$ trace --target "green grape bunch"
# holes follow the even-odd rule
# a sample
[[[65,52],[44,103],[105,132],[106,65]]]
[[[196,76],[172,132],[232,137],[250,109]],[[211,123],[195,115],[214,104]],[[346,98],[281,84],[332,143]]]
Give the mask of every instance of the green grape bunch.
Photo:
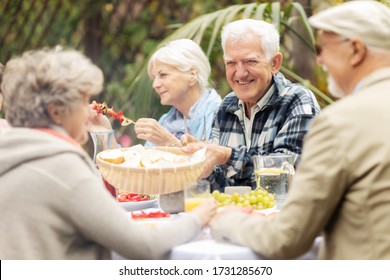
[[[236,192],[231,194],[221,193],[220,191],[216,190],[213,191],[212,194],[216,201],[218,207],[225,207],[223,206],[233,205],[245,207],[251,207],[255,210],[260,210],[275,207],[275,203],[276,204],[274,195],[268,192],[264,189],[256,189],[244,194],[240,194]]]

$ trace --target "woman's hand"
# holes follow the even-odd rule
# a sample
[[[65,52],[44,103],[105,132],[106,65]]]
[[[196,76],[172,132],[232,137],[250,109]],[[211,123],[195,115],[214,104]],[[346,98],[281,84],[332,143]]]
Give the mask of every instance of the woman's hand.
[[[187,144],[192,143],[201,142],[193,136],[189,134],[184,134],[180,137],[180,141],[182,145],[182,146],[186,146]]]
[[[189,212],[197,216],[200,220],[201,221],[202,227],[207,225],[215,215],[217,212],[217,206],[215,201],[213,197],[209,199],[205,199],[205,201],[197,207],[193,209],[193,210]]]
[[[155,119],[149,118],[140,118],[135,122],[134,128],[136,135],[138,139],[142,139],[150,142],[158,146],[182,146],[179,140],[166,129],[159,124]]]
[[[88,129],[88,131],[103,130],[112,130],[112,126],[109,120],[105,115],[97,113],[96,111],[92,109],[91,104],[90,106],[90,111],[87,125]]]

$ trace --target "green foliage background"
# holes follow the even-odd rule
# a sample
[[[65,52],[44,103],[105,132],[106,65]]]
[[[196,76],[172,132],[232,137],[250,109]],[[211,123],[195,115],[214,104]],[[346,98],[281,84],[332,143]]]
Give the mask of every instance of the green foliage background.
[[[61,45],[68,48],[74,48],[83,52],[96,64],[103,70],[106,80],[106,87],[98,99],[100,101],[104,100],[119,110],[123,110],[129,117],[138,118],[140,113],[134,114],[137,101],[129,102],[128,84],[147,62],[147,57],[153,52],[157,45],[175,30],[190,20],[203,14],[223,8],[233,4],[244,4],[252,1],[237,1],[221,0],[217,1],[185,0],[166,1],[156,0],[0,0],[0,62],[4,64],[12,57],[22,54],[26,50],[38,49],[49,46]],[[149,102],[149,108],[151,113],[145,111],[145,116],[158,118],[166,109],[161,106],[155,96],[144,95],[141,91],[135,99],[147,99],[142,103]],[[117,129],[122,129],[115,123]],[[127,133],[132,134],[131,128]]]
[[[145,68],[149,57],[159,44],[166,40],[185,37],[193,39],[199,43],[208,55],[212,66],[212,83],[221,96],[225,96],[230,90],[225,78],[219,39],[220,28],[223,24],[236,18],[249,17],[262,18],[274,23],[279,29],[282,36],[281,48],[285,58],[282,72],[292,79],[313,88],[323,108],[332,102],[326,93],[326,83],[321,71],[315,65],[315,57],[312,46],[313,42],[313,34],[306,21],[306,16],[322,8],[342,2],[338,0],[318,1],[294,1],[202,0],[23,0],[0,0],[0,60],[3,64],[13,56],[19,55],[28,50],[59,45],[80,50],[102,69],[106,78],[105,88],[97,101],[104,100],[118,110],[122,110],[129,118],[150,117],[159,118],[168,108],[160,105],[159,99],[151,87],[151,82],[146,75]],[[136,143],[131,127],[124,128],[114,123],[115,128],[130,135]],[[380,1],[388,4],[388,0],[384,0]]]

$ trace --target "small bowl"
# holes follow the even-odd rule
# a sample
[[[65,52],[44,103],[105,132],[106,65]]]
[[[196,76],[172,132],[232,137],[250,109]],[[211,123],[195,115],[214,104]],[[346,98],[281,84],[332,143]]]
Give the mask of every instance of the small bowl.
[[[159,195],[158,201],[158,205],[162,210],[171,214],[176,214],[182,212],[184,212],[184,190],[176,192],[167,194],[165,194]]]

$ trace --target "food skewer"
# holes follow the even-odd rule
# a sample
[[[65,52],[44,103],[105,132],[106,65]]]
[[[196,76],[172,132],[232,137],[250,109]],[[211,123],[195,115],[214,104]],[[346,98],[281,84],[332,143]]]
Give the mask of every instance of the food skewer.
[[[97,101],[92,101],[92,109],[96,111],[98,113],[112,117],[120,121],[121,122],[121,126],[127,126],[131,124],[135,124],[135,120],[134,122],[132,119],[125,117],[122,111],[116,112],[115,111],[113,108],[114,107],[109,108],[106,102],[101,103],[95,102]]]

